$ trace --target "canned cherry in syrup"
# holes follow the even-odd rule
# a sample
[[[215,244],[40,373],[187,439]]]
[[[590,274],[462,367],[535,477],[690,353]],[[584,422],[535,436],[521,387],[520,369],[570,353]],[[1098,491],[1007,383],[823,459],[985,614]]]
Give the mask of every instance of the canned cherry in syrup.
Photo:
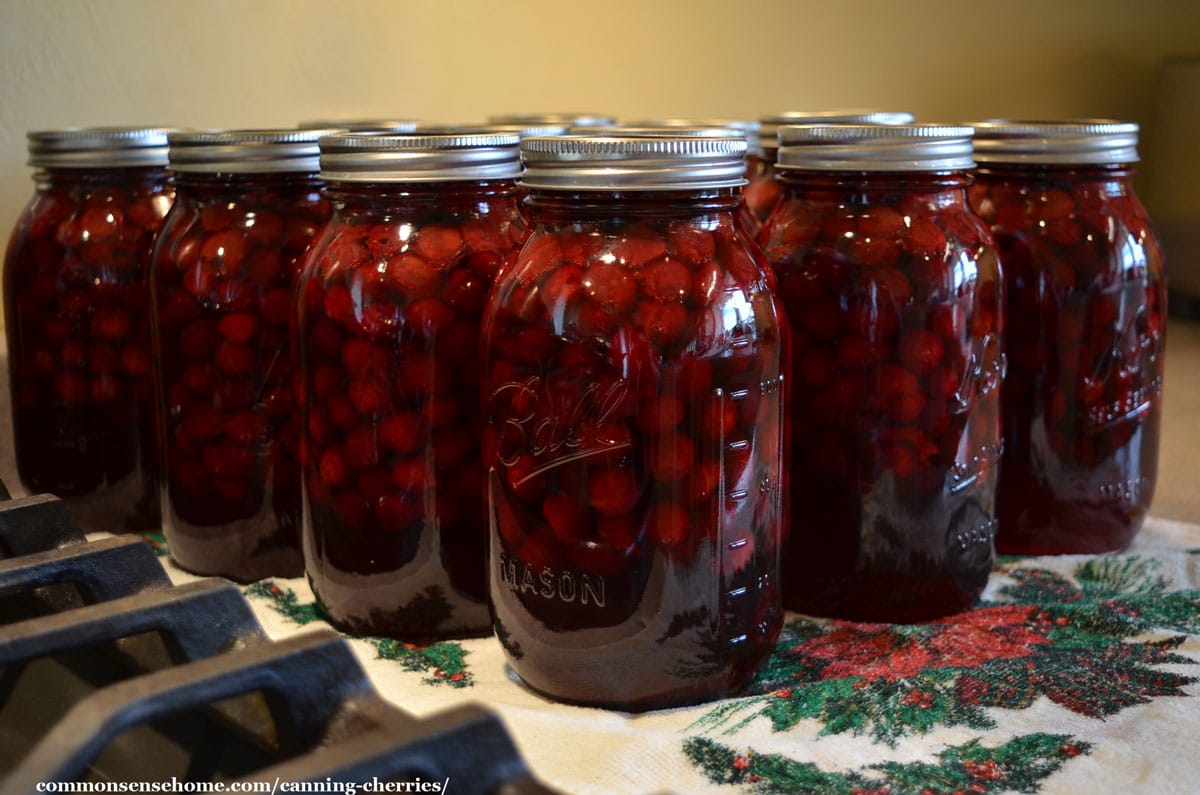
[[[792,325],[794,386],[791,410],[794,433],[790,473],[792,526],[784,569],[787,605],[802,612],[868,621],[918,621],[964,609],[982,593],[993,559],[995,477],[999,453],[999,389],[1003,371],[1000,273],[989,232],[966,204],[967,170],[972,164],[970,127],[878,126],[784,126],[778,164],[783,198],[761,235]]]
[[[51,492],[66,499],[84,530],[109,532],[156,531],[160,524],[158,501],[159,462],[155,441],[146,281],[153,241],[174,195],[166,179],[167,130],[155,128],[88,128],[32,132],[27,135],[37,189],[14,229],[5,259],[4,294],[16,462],[23,485],[33,493]]]
[[[309,580],[323,609],[335,623],[349,631],[409,638],[480,634],[491,625],[485,600],[486,518],[481,457],[479,333],[482,313],[493,279],[524,233],[515,181],[520,169],[517,134],[461,133],[369,136],[341,135],[322,139],[322,169],[336,208],[328,230],[308,261],[302,286],[300,334],[303,363],[307,501],[304,546]]]
[[[1003,392],[1005,449],[998,488],[999,551],[1020,554],[1093,553],[1122,549],[1139,530],[1152,498],[1156,479],[1160,428],[1166,297],[1161,249],[1133,186],[1138,128],[1135,124],[1103,121],[990,122],[976,125],[978,175],[971,201],[995,234],[1005,274],[1010,369]]]
[[[497,282],[484,324],[485,461],[492,517],[491,589],[497,629],[514,668],[531,687],[564,701],[644,709],[717,697],[746,684],[769,653],[782,619],[777,578],[781,510],[782,373],[786,336],[759,257],[736,218],[744,165],[745,140],[664,133],[627,136],[529,138],[523,142],[531,237]]]
[[[157,242],[151,283],[155,315],[154,331],[165,451],[164,528],[173,558],[189,570],[247,581],[267,576],[298,576],[302,570],[299,537],[300,512],[299,417],[295,404],[295,367],[290,342],[297,279],[304,254],[329,215],[329,202],[320,195],[318,131],[246,130],[171,134],[169,150],[179,196]]]

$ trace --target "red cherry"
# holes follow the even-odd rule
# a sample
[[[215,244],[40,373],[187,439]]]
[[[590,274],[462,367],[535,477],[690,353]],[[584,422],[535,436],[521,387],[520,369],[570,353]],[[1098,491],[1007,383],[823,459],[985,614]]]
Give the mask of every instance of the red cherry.
[[[461,268],[452,271],[448,279],[442,295],[444,301],[455,313],[465,316],[477,316],[481,314],[485,305],[488,293],[488,284],[485,278],[469,269]]]
[[[201,255],[204,261],[221,272],[226,274],[234,272],[240,267],[245,251],[245,243],[241,234],[233,230],[227,230],[211,234],[205,240],[201,248]]]
[[[90,328],[92,334],[99,338],[116,341],[124,340],[132,332],[134,325],[134,320],[132,315],[124,309],[109,306],[97,309],[92,317]]]
[[[390,533],[398,533],[406,530],[418,519],[418,507],[412,498],[408,495],[384,495],[377,498],[373,515],[375,523],[382,531]]]
[[[344,491],[335,496],[333,502],[334,507],[343,525],[354,528],[363,528],[371,514],[371,506],[357,491]]]
[[[225,433],[233,440],[243,445],[250,445],[264,439],[268,429],[267,420],[258,412],[251,410],[244,410],[235,413],[224,424]]]
[[[590,474],[588,485],[588,492],[591,505],[598,513],[609,516],[616,516],[627,513],[636,505],[639,495],[639,489],[636,479],[630,470],[613,468],[595,471]]]
[[[141,378],[149,375],[151,368],[151,361],[150,354],[146,341],[131,341],[125,345],[120,354],[121,368],[126,375],[132,378]]]
[[[435,266],[421,258],[409,253],[401,253],[388,260],[384,274],[387,283],[404,298],[411,301],[429,297],[437,294],[441,280],[441,275]]]
[[[368,381],[356,380],[350,384],[349,395],[350,401],[358,413],[365,416],[376,416],[382,412],[388,403],[388,390],[386,386],[376,381]]]
[[[432,442],[434,463],[437,469],[442,470],[452,468],[461,463],[473,454],[478,455],[478,445],[473,436],[464,428],[456,427],[438,429],[434,432]]]
[[[393,464],[390,471],[392,483],[396,487],[414,495],[423,495],[424,490],[431,476],[429,467],[422,456],[401,459]]]
[[[686,408],[683,402],[678,398],[668,395],[659,395],[646,398],[639,402],[637,413],[637,426],[648,433],[661,433],[670,431],[679,425],[684,416]]]
[[[844,322],[843,311],[834,299],[826,299],[808,306],[799,315],[792,320],[816,340],[835,340],[841,333]]]
[[[864,372],[876,366],[880,358],[880,350],[863,337],[855,335],[847,335],[839,342],[836,355],[837,366],[843,370],[854,372]]]
[[[214,324],[207,320],[197,320],[185,326],[179,334],[178,343],[178,349],[183,356],[192,359],[210,359],[217,344],[217,333]]]
[[[247,278],[251,283],[263,288],[272,286],[277,282],[284,267],[283,252],[278,249],[270,248],[261,248],[252,251],[247,258],[244,270]]]
[[[590,533],[592,520],[590,512],[570,495],[553,493],[546,496],[542,506],[542,514],[555,535],[563,541],[572,542],[583,541]]]
[[[643,293],[655,301],[664,302],[682,302],[686,300],[692,289],[691,271],[681,262],[666,257],[655,261],[646,266],[641,275],[641,288]]]
[[[88,381],[88,395],[91,402],[97,404],[110,403],[118,399],[121,395],[121,382],[110,373],[104,373]]]
[[[78,228],[82,242],[102,242],[117,237],[120,233],[124,220],[122,212],[114,207],[100,206],[85,210],[81,215],[78,221]]]
[[[496,252],[506,255],[512,246],[512,240],[507,232],[508,221],[501,221],[497,218],[486,218],[469,218],[464,221],[459,229],[468,249],[474,252]]]
[[[634,324],[643,331],[654,344],[661,348],[668,347],[676,342],[687,326],[689,318],[688,313],[683,305],[676,303],[667,304],[649,301],[642,301],[637,306],[633,320]]]
[[[336,394],[328,397],[326,401],[325,410],[332,424],[337,428],[344,431],[357,426],[359,417],[351,401],[344,395]]]
[[[595,306],[610,315],[623,315],[633,307],[637,297],[637,281],[627,269],[616,264],[600,263],[589,268],[584,274],[583,287],[585,293]]]
[[[562,231],[558,237],[564,259],[573,265],[583,267],[591,263],[599,253],[604,250],[606,243],[606,237],[593,227],[580,225],[575,228]]]
[[[656,543],[664,547],[674,547],[679,545],[688,537],[689,523],[688,513],[686,509],[674,502],[662,502],[655,505],[649,513],[647,524],[647,531],[650,538]]]
[[[214,359],[215,363],[220,370],[231,375],[240,376],[247,376],[253,374],[257,365],[257,356],[255,350],[249,346],[227,342],[223,342],[217,347]]]
[[[92,345],[87,354],[87,368],[91,373],[113,375],[118,368],[119,357],[116,349],[111,346],[97,343]]]
[[[910,332],[901,337],[900,344],[900,356],[905,365],[919,373],[928,373],[934,370],[942,360],[944,349],[942,337],[932,332],[918,329]]]
[[[421,337],[427,340],[433,340],[439,333],[447,328],[454,320],[453,312],[442,301],[432,298],[428,298],[412,302],[405,308],[406,325]]]
[[[813,388],[819,388],[829,383],[833,378],[837,369],[837,360],[827,349],[814,347],[803,352],[799,357],[797,364],[797,373],[806,385]]]
[[[612,253],[616,258],[616,262],[629,267],[638,267],[663,256],[667,250],[666,241],[652,229],[641,227],[631,227],[612,247]]]
[[[715,242],[712,233],[686,222],[674,221],[669,224],[668,241],[668,248],[673,255],[677,256],[694,267],[705,263],[712,259],[715,249]]]
[[[676,391],[680,398],[688,402],[700,400],[707,397],[712,384],[712,366],[705,360],[694,358],[686,358],[680,366],[675,382]]]
[[[378,465],[380,458],[380,454],[377,440],[373,429],[365,427],[359,427],[347,434],[344,445],[344,460],[347,466],[355,470],[362,470]]]
[[[691,470],[695,460],[695,448],[690,438],[682,433],[657,437],[651,448],[649,465],[650,471],[655,480],[661,483],[672,483],[682,480]]]
[[[416,253],[432,265],[438,268],[442,268],[451,263],[459,252],[463,242],[462,236],[457,228],[445,226],[425,226],[416,233],[415,248]]]
[[[236,343],[245,343],[254,338],[258,330],[258,317],[249,313],[235,313],[223,316],[218,322],[218,330],[226,340]]]
[[[261,313],[263,322],[268,325],[283,328],[288,327],[295,312],[295,297],[292,290],[287,288],[276,288],[267,292],[263,299]]]

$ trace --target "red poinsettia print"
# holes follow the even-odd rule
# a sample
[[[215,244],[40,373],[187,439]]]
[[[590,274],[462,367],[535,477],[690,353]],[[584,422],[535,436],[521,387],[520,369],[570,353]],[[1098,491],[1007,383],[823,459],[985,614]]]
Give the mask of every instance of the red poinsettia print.
[[[909,678],[935,668],[973,668],[990,661],[1030,656],[1049,640],[1036,616],[1037,607],[1006,605],[979,609],[925,625],[907,627],[882,624],[859,624],[836,622],[830,633],[807,640],[791,649],[790,653],[825,663],[820,671],[820,679],[859,677],[865,680]]]

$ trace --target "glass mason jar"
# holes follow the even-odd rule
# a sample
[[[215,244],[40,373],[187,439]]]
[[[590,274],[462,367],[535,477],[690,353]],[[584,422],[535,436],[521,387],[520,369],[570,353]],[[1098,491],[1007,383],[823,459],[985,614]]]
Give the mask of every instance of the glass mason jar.
[[[4,296],[16,463],[22,483],[31,493],[51,493],[64,498],[85,531],[156,532],[160,525],[158,498],[159,463],[156,447],[146,282],[153,242],[174,194],[167,180],[167,130],[144,128],[94,128],[30,132],[28,138],[37,191],[18,221],[9,242],[4,269]]]
[[[749,182],[743,191],[748,211],[747,217],[753,224],[752,229],[757,233],[781,199],[782,190],[775,178],[777,172],[775,166],[779,148],[778,133],[780,127],[787,125],[822,124],[849,124],[898,125],[912,123],[915,117],[910,112],[898,112],[859,110],[835,110],[831,111],[797,111],[783,112],[762,119],[759,127],[760,155],[748,157],[747,175]]]
[[[962,610],[978,599],[993,564],[995,468],[1000,454],[999,389],[1004,369],[1000,274],[990,233],[966,203],[971,163],[971,127],[909,126],[810,126],[781,128],[778,165],[784,198],[761,235],[792,325],[794,379],[791,408],[794,436],[789,473],[793,522],[784,567],[786,606],[806,613],[862,621],[914,622]]]
[[[486,600],[486,507],[481,455],[480,324],[488,291],[504,262],[526,231],[518,211],[519,150],[517,134],[418,135],[406,136],[333,136],[322,139],[322,166],[335,207],[333,220],[305,266],[300,307],[300,332],[304,385],[306,514],[303,538],[309,580],[322,608],[335,624],[352,633],[431,638],[487,633],[490,623]]]
[[[289,341],[300,265],[310,244],[329,216],[329,202],[320,195],[318,131],[250,130],[177,133],[170,135],[170,156],[178,196],[156,245],[151,285],[154,314],[153,333],[165,454],[164,529],[172,557],[189,571],[247,582],[269,576],[298,577],[304,568],[299,543],[301,499],[298,454],[299,420],[294,397],[295,365]]]
[[[484,322],[485,465],[491,512],[491,592],[496,629],[514,670],[534,689],[558,700],[639,710],[720,697],[749,682],[773,648],[782,620],[777,574],[782,504],[782,369],[788,337],[758,251],[737,222],[746,144],[740,137],[612,137],[529,138],[522,142],[531,236],[497,281]]]
[[[1124,549],[1141,527],[1154,492],[1161,421],[1166,295],[1161,248],[1133,185],[1138,129],[1136,124],[1104,121],[984,123],[976,126],[978,174],[971,202],[993,231],[1004,269],[1009,371],[1003,390],[1004,451],[998,488],[999,551],[1014,554],[1094,553]]]

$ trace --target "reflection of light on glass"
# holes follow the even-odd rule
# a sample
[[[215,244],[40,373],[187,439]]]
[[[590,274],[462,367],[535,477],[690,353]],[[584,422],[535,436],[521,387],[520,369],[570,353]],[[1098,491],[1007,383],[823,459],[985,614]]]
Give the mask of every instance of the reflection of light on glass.
[[[855,236],[855,233],[852,231],[846,231],[843,236],[848,240],[852,240]]]
[[[398,237],[401,242],[407,242],[411,237],[414,231],[414,226],[410,223],[402,223],[398,229]]]
[[[610,251],[609,252],[605,252],[597,258],[602,262],[608,264],[614,264],[617,260],[616,256]]]

